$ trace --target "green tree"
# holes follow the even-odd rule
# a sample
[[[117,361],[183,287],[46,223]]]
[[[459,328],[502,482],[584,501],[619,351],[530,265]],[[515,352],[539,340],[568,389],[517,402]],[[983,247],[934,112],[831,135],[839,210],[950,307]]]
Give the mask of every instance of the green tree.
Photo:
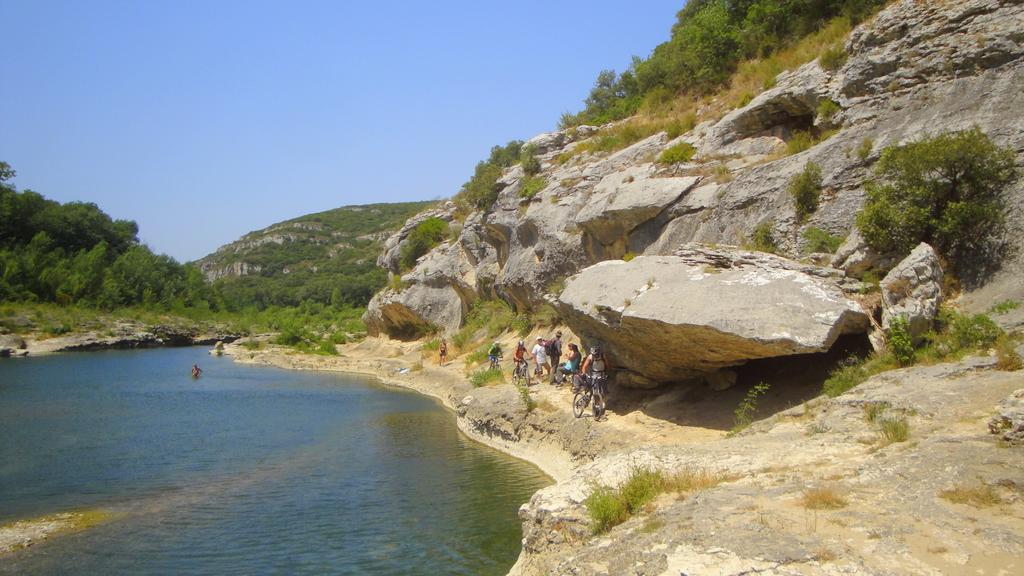
[[[793,177],[788,186],[789,193],[794,200],[795,208],[798,220],[802,222],[812,213],[817,210],[822,184],[822,174],[820,166],[813,162],[808,162],[802,172]]]
[[[892,146],[883,150],[876,168],[876,180],[866,185],[867,199],[864,209],[857,217],[857,224],[868,244],[880,251],[906,254],[921,241],[930,243],[941,251],[953,255],[967,253],[990,241],[1003,223],[1003,200],[1000,192],[1016,177],[1015,154],[1011,149],[999,147],[976,127],[968,130],[946,133],[901,146]]]

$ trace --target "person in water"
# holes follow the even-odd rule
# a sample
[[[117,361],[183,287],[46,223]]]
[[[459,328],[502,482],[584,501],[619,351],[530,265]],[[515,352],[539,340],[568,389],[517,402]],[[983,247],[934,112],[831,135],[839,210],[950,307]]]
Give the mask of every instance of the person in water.
[[[192,371],[192,377],[194,378],[198,378],[202,373],[203,372],[201,368],[199,368],[197,364],[193,364]]]

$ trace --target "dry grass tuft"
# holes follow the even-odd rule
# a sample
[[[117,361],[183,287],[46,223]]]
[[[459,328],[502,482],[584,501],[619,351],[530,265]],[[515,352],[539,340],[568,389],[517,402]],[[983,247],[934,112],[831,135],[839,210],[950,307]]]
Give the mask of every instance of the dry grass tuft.
[[[666,492],[673,492],[681,494],[708,489],[735,478],[728,475],[709,471],[705,469],[688,468],[665,477],[664,480],[664,487]]]
[[[956,504],[965,504],[978,508],[996,506],[1004,503],[1003,499],[992,486],[985,485],[975,486],[957,485],[952,488],[939,492],[939,497]]]
[[[907,441],[910,434],[910,427],[906,418],[902,416],[898,417],[890,417],[882,418],[879,423],[879,432],[883,445]]]
[[[830,562],[836,560],[838,556],[834,552],[823,546],[814,553],[814,557],[816,561],[823,562]]]
[[[844,508],[848,505],[848,501],[833,487],[817,487],[803,491],[802,503],[805,508],[813,510],[831,510]]]

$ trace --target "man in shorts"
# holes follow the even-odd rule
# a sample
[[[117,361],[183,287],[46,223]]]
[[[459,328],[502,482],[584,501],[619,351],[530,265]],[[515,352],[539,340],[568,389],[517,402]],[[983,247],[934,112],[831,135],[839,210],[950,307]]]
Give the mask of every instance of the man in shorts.
[[[539,376],[541,376],[547,368],[546,362],[547,360],[544,342],[543,338],[537,337],[536,343],[531,352],[536,364],[534,373]]]

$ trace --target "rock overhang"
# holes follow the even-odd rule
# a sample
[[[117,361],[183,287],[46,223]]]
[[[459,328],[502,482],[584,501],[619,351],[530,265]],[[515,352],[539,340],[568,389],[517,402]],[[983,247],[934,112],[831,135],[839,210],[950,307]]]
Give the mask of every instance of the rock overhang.
[[[740,364],[756,359],[827,351],[841,334],[865,332],[870,324],[867,314],[828,279],[810,274],[794,263],[766,257],[756,261],[733,261],[730,266],[718,267],[681,256],[642,256],[629,261],[606,261],[587,268],[570,279],[557,302],[571,328],[586,338],[605,342],[617,365],[656,381],[669,381]]]

